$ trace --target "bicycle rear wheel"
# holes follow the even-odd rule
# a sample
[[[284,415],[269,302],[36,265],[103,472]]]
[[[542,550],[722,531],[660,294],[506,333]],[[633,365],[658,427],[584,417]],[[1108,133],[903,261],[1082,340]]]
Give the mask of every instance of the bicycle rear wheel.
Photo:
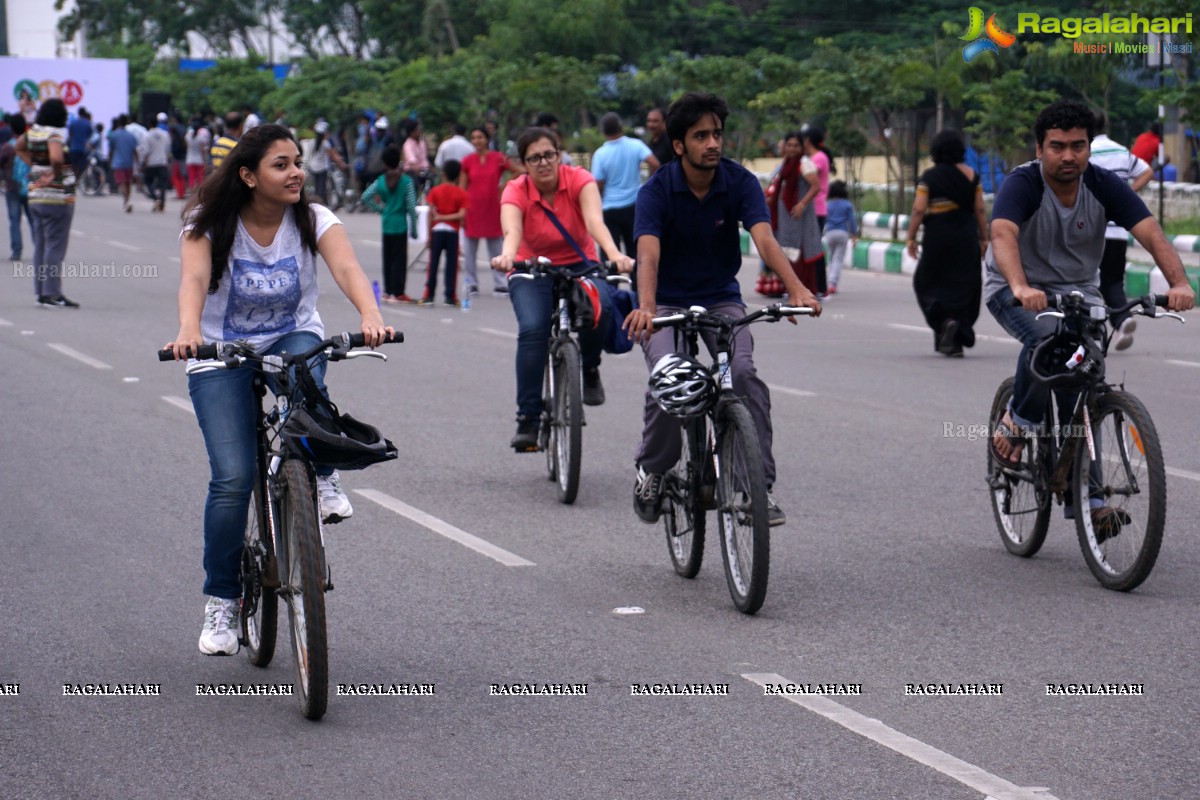
[[[550,358],[554,391],[551,400],[547,454],[548,462],[553,461],[552,476],[556,477],[558,500],[564,504],[572,504],[577,496],[580,473],[582,442],[582,376],[580,355],[577,344],[571,340],[564,340],[559,344],[556,354]]]
[[[1165,521],[1166,499],[1165,467],[1158,434],[1149,413],[1137,398],[1123,391],[1113,391],[1100,396],[1090,423],[1097,460],[1092,459],[1085,442],[1080,442],[1076,455],[1073,489],[1077,535],[1086,561],[1095,578],[1106,588],[1118,591],[1129,591],[1141,584],[1152,571],[1160,549]],[[1104,504],[1095,510],[1090,508],[1093,500]]]
[[[284,571],[282,592],[288,607],[293,654],[298,673],[302,711],[307,718],[317,720],[326,712],[328,693],[328,657],[324,595],[325,574],[323,552],[317,519],[315,481],[311,466],[302,460],[288,458],[283,463],[283,486],[280,518],[286,547],[286,555],[279,565]]]
[[[711,453],[708,436],[708,418],[704,416],[682,423],[682,444],[679,462],[665,474],[664,489],[663,517],[669,553],[676,573],[688,579],[694,578],[701,568],[704,546],[706,522],[705,490],[712,491],[708,483],[711,478]]]
[[[83,193],[88,196],[94,196],[100,193],[104,185],[104,172],[97,166],[89,164],[82,175],[80,182],[80,188]]]
[[[278,616],[278,597],[276,591],[279,585],[272,533],[273,525],[270,520],[271,511],[265,498],[261,483],[256,483],[252,495],[244,541],[241,574],[243,589],[241,619],[244,642],[250,662],[256,666],[265,667],[271,662],[275,651]]]
[[[765,599],[769,570],[769,532],[766,483],[760,445],[750,413],[740,401],[724,403],[718,412],[718,431],[715,470],[717,478],[718,520],[722,545],[722,554],[728,586],[735,605],[743,613],[752,614],[759,610]]]
[[[993,401],[987,438],[987,478],[992,507],[1002,542],[1009,552],[1022,557],[1032,557],[1043,545],[1048,530],[1052,496],[1048,490],[1039,490],[1030,476],[1044,483],[1050,458],[1051,441],[1046,437],[1036,437],[1024,447],[1020,466],[1015,470],[1005,470],[992,454],[991,437],[1001,422],[1008,407],[1012,394],[1014,379],[1010,377],[1000,384]]]

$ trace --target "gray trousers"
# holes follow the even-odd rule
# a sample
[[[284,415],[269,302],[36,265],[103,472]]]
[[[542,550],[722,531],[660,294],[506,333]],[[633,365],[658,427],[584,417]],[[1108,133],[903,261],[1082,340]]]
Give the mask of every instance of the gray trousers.
[[[767,385],[758,377],[753,360],[753,341],[748,325],[737,329],[730,361],[734,392],[741,397],[754,421],[762,452],[766,479],[769,486],[774,485],[776,474],[772,446],[773,432],[770,414],[770,399]],[[664,474],[679,460],[681,445],[681,428],[679,420],[663,412],[647,391],[644,406],[644,431],[635,461],[647,473]],[[654,332],[649,341],[642,345],[648,372],[662,356],[681,351],[675,340],[676,332],[671,327]],[[708,306],[709,311],[737,319],[746,315],[745,306],[731,302]],[[715,335],[707,334],[702,337],[710,353],[715,352]],[[659,306],[657,313],[660,317],[683,309]],[[708,364],[708,359],[701,353],[698,359]]]
[[[474,238],[463,235],[464,249],[463,247],[464,291],[478,290],[479,285],[476,261],[479,243],[485,242],[489,260],[485,267],[486,271],[491,273],[493,277],[493,289],[507,290],[507,280],[505,274],[491,269],[490,259],[501,255],[503,241],[503,237],[487,238]]]
[[[34,288],[36,296],[57,297],[62,295],[62,283],[61,279],[74,209],[74,204],[52,204],[30,202],[29,209],[31,216],[36,222],[33,233],[34,247],[32,264],[34,268]]]

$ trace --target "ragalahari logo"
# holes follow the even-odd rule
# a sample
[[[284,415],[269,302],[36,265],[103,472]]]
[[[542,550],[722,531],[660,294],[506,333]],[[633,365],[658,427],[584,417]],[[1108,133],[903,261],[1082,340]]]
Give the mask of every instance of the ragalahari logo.
[[[993,52],[998,53],[1000,48],[1009,48],[1016,40],[1015,36],[1002,30],[996,22],[996,17],[994,13],[988,18],[985,25],[983,11],[977,7],[970,7],[968,32],[959,39],[970,43],[963,47],[964,61],[969,63],[983,52]]]

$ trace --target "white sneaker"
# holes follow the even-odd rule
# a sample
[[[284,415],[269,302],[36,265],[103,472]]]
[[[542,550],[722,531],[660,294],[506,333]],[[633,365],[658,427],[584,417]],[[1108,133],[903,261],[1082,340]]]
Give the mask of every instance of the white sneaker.
[[[1119,327],[1112,339],[1112,343],[1117,351],[1122,351],[1127,349],[1133,344],[1133,333],[1136,329],[1136,321],[1131,317],[1125,320]]]
[[[319,503],[321,511],[322,522],[330,524],[339,522],[352,516],[353,510],[348,498],[343,492],[340,486],[340,476],[336,470],[329,476],[317,476],[317,484]]]
[[[199,640],[199,650],[206,655],[236,655],[240,649],[238,639],[240,604],[240,600],[231,600],[210,596],[205,608],[205,620]]]

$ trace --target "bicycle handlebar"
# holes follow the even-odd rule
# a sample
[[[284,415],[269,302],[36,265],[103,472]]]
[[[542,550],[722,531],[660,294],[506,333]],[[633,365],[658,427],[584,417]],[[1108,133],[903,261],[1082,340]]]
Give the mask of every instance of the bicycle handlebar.
[[[532,279],[539,276],[559,276],[571,279],[582,277],[602,269],[606,272],[606,280],[612,283],[629,280],[625,276],[618,274],[614,262],[606,261],[595,263],[581,263],[574,266],[557,266],[552,264],[550,260],[544,257],[539,257],[535,259],[515,260],[510,278]]]
[[[193,357],[198,360],[210,360],[223,359],[229,356],[257,357],[261,359],[260,355],[246,345],[235,342],[208,343],[196,347]],[[308,352],[289,357],[296,360],[307,360],[323,350],[330,348],[342,353],[354,348],[365,347],[365,337],[361,332],[357,333],[344,332],[324,340],[313,346]],[[158,351],[158,361],[175,361],[174,351],[168,348]],[[404,341],[403,332],[397,331],[383,343],[400,343]]]
[[[701,327],[718,329],[725,328],[732,330],[743,325],[747,325],[765,318],[767,322],[776,322],[785,317],[800,316],[810,316],[814,313],[812,308],[805,307],[787,306],[777,303],[758,310],[736,320],[720,315],[711,313],[701,306],[694,306],[684,311],[652,319],[652,326],[657,329],[675,325],[688,320]]]
[[[1094,307],[1104,307],[1109,317],[1118,316],[1141,306],[1142,315],[1154,317],[1158,316],[1151,311],[1156,307],[1167,308],[1169,299],[1166,295],[1159,294],[1147,295],[1132,299],[1120,306],[1111,306],[1086,303],[1082,294],[1077,292],[1067,294],[1046,292],[1047,308],[1056,309],[1075,307],[1085,310]],[[1014,296],[1010,305],[1017,307],[1022,305],[1021,301]],[[1080,298],[1073,301],[1074,296]]]

